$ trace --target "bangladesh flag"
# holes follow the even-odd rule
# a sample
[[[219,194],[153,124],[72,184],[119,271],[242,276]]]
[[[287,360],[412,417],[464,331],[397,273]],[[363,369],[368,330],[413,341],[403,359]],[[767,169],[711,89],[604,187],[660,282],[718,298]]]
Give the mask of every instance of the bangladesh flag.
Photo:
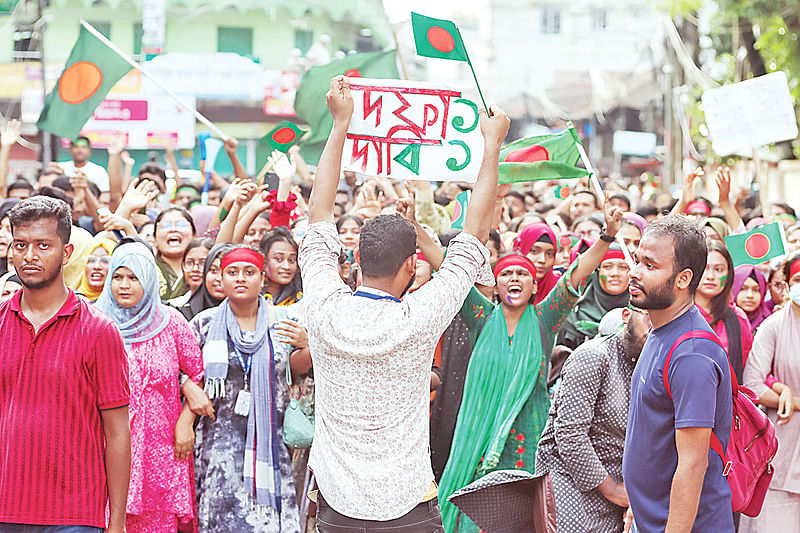
[[[311,132],[305,139],[301,148],[301,156],[311,164],[317,164],[333,125],[333,120],[327,107],[325,97],[330,87],[330,79],[338,75],[345,75],[352,78],[357,77],[399,79],[396,61],[396,53],[393,49],[388,51],[354,54],[321,66],[313,67],[303,75],[296,93],[294,106],[297,116],[306,122],[311,126]]]
[[[463,230],[466,213],[471,194],[471,190],[466,190],[457,195],[453,203],[453,211],[451,221],[451,228]]]
[[[38,128],[69,139],[77,137],[81,129],[112,87],[131,69],[130,65],[85,28],[81,27],[79,36],[73,48],[63,71],[54,88],[47,96],[37,124]]]
[[[271,147],[284,153],[287,153],[289,148],[298,142],[299,140],[306,132],[297,127],[293,122],[283,120],[260,140],[268,143]]]
[[[578,140],[572,129],[568,128],[559,134],[530,137],[517,140],[504,147],[500,152],[499,175],[499,183],[514,183],[541,180],[579,178],[590,175],[587,170],[575,166],[580,158],[576,144]]]
[[[417,53],[421,56],[469,62],[465,47],[459,31],[454,22],[448,20],[432,18],[413,12],[411,12],[411,20]]]
[[[725,238],[726,245],[732,257],[734,266],[746,264],[757,265],[783,255],[786,253],[785,239],[780,221],[757,227],[747,233],[731,235]]]

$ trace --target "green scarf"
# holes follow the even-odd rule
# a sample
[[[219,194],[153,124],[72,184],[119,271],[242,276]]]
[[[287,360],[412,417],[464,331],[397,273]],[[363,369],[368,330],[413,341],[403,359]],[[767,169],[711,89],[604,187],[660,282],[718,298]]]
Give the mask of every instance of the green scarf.
[[[477,341],[468,365],[463,397],[454,432],[450,456],[442,476],[439,492],[439,499],[446,531],[453,531],[459,511],[447,498],[470,483],[472,480],[496,469],[513,423],[533,390],[537,379],[543,353],[538,321],[533,306],[528,306],[515,330],[511,345],[502,308],[496,308],[488,319]]]

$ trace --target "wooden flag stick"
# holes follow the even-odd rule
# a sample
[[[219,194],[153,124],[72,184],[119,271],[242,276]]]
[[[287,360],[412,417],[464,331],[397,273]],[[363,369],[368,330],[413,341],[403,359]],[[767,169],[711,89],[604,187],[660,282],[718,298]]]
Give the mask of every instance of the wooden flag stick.
[[[458,37],[465,54],[467,62],[469,66],[473,76],[480,97],[485,109],[488,116],[492,116],[492,115],[487,105],[485,100],[477,78],[475,71],[462,37],[459,30]]]
[[[255,179],[257,186],[261,186],[264,178],[268,172],[272,170],[273,166],[273,160],[268,157],[267,161],[261,169],[257,175]]]
[[[603,202],[606,196],[597,177],[586,153],[585,150],[580,142],[576,142],[575,144],[586,169],[590,174],[590,182]],[[634,268],[635,263],[621,236],[618,231],[615,237],[618,245],[621,247],[624,257],[630,268]]]
[[[141,67],[138,63],[115,45],[101,33],[85,20],[81,19],[80,24],[105,45],[143,75],[149,79],[159,88],[163,91],[181,107],[194,115],[196,119],[205,125],[225,142],[231,138],[221,131],[216,125],[194,108],[185,103],[180,97]]]

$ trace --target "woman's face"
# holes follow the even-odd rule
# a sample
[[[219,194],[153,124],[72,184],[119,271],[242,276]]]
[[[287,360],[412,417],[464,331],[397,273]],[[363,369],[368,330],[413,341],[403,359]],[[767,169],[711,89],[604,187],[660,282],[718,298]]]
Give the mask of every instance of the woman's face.
[[[102,246],[98,246],[87,258],[85,269],[85,276],[89,287],[96,291],[102,290],[107,276],[111,258],[106,249]]]
[[[237,261],[226,266],[222,273],[222,284],[224,293],[231,301],[242,302],[251,302],[259,298],[264,278],[263,272],[253,264],[245,261]]]
[[[618,295],[628,291],[629,274],[630,268],[626,261],[622,259],[609,259],[602,262],[599,267],[598,273],[598,277],[601,288],[606,292],[612,295]]]
[[[723,290],[729,274],[725,258],[718,251],[711,251],[708,255],[707,264],[699,286],[696,291],[703,296],[710,299],[720,294]]]
[[[217,300],[221,300],[225,298],[222,282],[221,267],[221,260],[218,256],[210,266],[205,279],[206,288],[211,297]]]
[[[0,223],[0,257],[7,257],[9,247],[12,241],[12,237],[10,225],[10,220],[7,215]]]
[[[161,255],[170,258],[182,257],[186,249],[194,236],[191,225],[180,212],[172,211],[165,214],[159,222],[156,230],[155,239],[157,248]]]
[[[736,304],[743,310],[747,312],[752,312],[756,310],[761,303],[761,296],[758,284],[756,281],[749,277],[744,282],[736,298]]]
[[[541,281],[547,273],[551,271],[555,262],[555,247],[551,244],[543,242],[535,242],[528,253],[527,256],[533,263],[536,269],[536,275],[537,281]]]
[[[129,308],[133,307],[139,303],[143,296],[143,288],[139,280],[131,270],[125,267],[118,267],[112,275],[111,286],[112,294],[119,305],[124,308]]]
[[[339,230],[339,236],[341,244],[346,251],[350,251],[355,250],[358,246],[361,231],[361,227],[353,220],[346,220],[341,226]]]
[[[784,281],[784,276],[782,268],[779,268],[773,275],[768,285],[771,297],[771,299],[776,307],[782,305],[787,300],[787,294],[786,285]]]
[[[243,240],[244,244],[258,249],[258,247],[264,234],[268,232],[271,228],[271,225],[268,219],[262,216],[258,216],[250,225]]]
[[[209,249],[201,245],[193,248],[187,252],[182,264],[184,279],[188,285],[192,293],[196,291],[203,283],[203,272],[205,261],[209,253]]]
[[[527,269],[517,266],[509,266],[501,271],[498,275],[496,289],[502,303],[513,308],[528,305],[536,289],[536,281]]]
[[[297,270],[297,253],[292,245],[282,240],[275,242],[271,245],[266,258],[266,274],[268,281],[278,284],[282,286],[290,283],[296,274]]]
[[[6,281],[0,294],[0,302],[3,302],[12,298],[22,287],[20,284],[12,281]]]
[[[633,254],[638,249],[642,234],[638,227],[632,224],[627,223],[623,223],[619,231],[619,233],[630,253]]]

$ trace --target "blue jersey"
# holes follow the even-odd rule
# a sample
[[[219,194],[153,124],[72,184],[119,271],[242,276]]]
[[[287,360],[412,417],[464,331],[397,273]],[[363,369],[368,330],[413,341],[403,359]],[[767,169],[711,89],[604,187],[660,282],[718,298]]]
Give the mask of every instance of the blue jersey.
[[[623,461],[623,478],[634,516],[633,531],[644,533],[664,532],[668,516],[671,485],[678,461],[675,439],[675,429],[695,427],[711,428],[726,450],[730,435],[732,420],[732,401],[731,380],[727,353],[718,345],[710,340],[692,339],[684,342],[673,352],[668,371],[668,379],[672,394],[671,399],[664,386],[663,371],[667,354],[676,339],[686,331],[699,329],[712,331],[698,309],[693,305],[688,311],[650,333],[633,374],[631,385],[631,396]],[[709,448],[708,466],[704,480],[693,532],[726,533],[734,531],[730,488],[723,473],[723,464],[719,456]]]

